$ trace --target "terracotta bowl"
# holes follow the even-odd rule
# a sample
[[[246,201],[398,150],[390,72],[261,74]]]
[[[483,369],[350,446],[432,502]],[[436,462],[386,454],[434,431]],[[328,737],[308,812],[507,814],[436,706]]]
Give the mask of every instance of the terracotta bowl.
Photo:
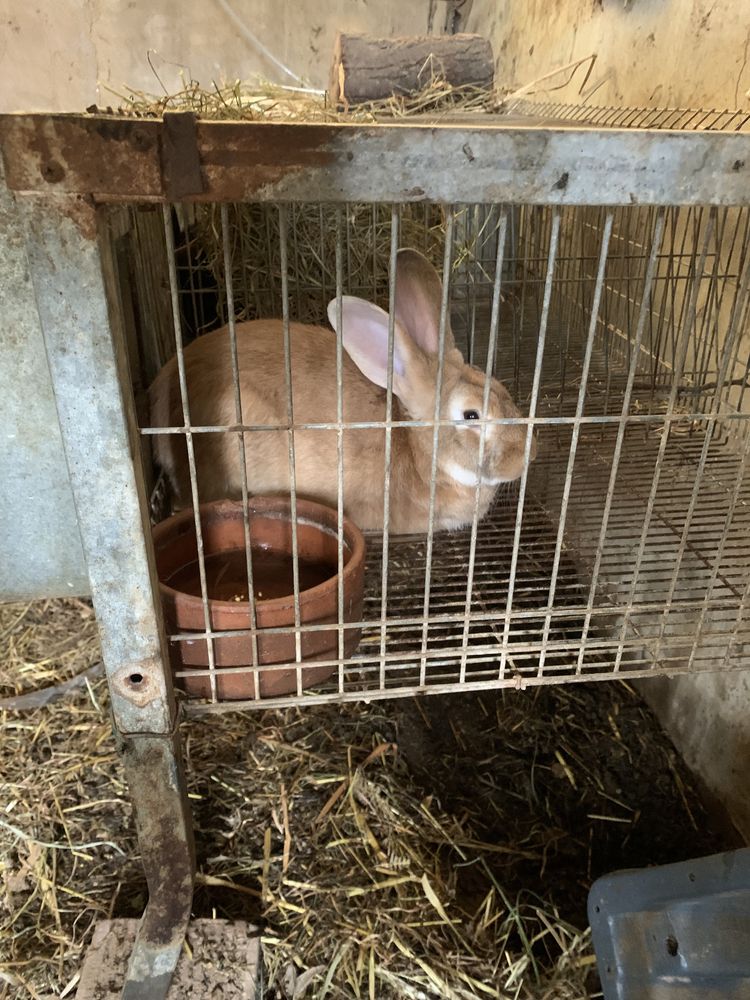
[[[300,624],[338,623],[337,512],[319,503],[297,500],[297,531],[299,563],[322,567],[317,576],[325,577],[327,566],[332,575],[309,589],[300,589]],[[169,518],[153,527],[153,538],[164,613],[169,632],[203,632],[205,619],[199,587],[196,594],[173,588],[168,582],[198,560],[193,510],[189,509]],[[295,663],[294,598],[291,594],[256,600],[258,660],[261,665]],[[255,497],[249,503],[251,551],[290,559],[292,551],[291,501],[284,497]],[[200,505],[200,513],[205,557],[244,553],[243,504],[238,501],[217,501]],[[365,546],[364,536],[352,522],[344,520],[343,621],[360,621],[362,616]],[[301,632],[302,688],[320,683],[335,672],[336,666],[314,666],[315,661],[338,657],[338,629]],[[242,594],[229,601],[209,598],[209,616],[213,632],[251,628],[246,576]],[[221,668],[253,665],[251,636],[214,637],[214,664]],[[208,652],[205,637],[169,642],[173,669],[208,669]],[[221,700],[256,698],[256,673],[227,671],[216,675],[217,696]],[[297,688],[297,671],[295,666],[258,672],[261,698],[293,693]],[[212,696],[208,675],[179,677],[176,682],[192,697],[205,698]],[[360,641],[360,628],[344,629],[344,654],[350,656]],[[263,575],[254,569],[256,590],[264,591]],[[263,629],[289,627],[290,631],[261,634]]]

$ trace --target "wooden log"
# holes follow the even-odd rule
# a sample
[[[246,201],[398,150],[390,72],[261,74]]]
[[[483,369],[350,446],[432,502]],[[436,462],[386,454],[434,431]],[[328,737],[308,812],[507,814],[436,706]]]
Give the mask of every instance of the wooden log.
[[[393,95],[407,96],[420,92],[436,77],[455,87],[468,86],[492,89],[494,70],[492,49],[489,41],[480,35],[466,34],[385,38],[362,34],[348,34],[339,32],[336,36],[329,91],[334,106],[346,106],[388,98]]]

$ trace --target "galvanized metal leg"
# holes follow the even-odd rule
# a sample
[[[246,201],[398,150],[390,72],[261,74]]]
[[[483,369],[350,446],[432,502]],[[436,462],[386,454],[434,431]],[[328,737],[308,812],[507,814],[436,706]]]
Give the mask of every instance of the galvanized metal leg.
[[[193,857],[188,803],[177,731],[177,709],[173,693],[155,569],[134,408],[117,299],[116,267],[100,214],[90,202],[76,197],[53,196],[17,199],[26,223],[26,246],[95,610],[100,628],[102,654],[109,684],[113,720],[134,802],[139,841],[149,889],[149,901],[140,927],[122,996],[126,1000],[163,1000],[167,994],[189,919],[193,884]]]
[[[149,900],[140,925],[122,994],[122,1000],[164,1000],[181,951],[191,912],[193,893],[193,843],[178,734],[169,736],[121,736],[118,740],[133,803],[142,861],[149,889]]]

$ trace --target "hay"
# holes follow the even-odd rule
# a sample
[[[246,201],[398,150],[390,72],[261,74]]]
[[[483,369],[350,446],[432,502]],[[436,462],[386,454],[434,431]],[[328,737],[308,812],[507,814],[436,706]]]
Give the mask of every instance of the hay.
[[[588,884],[602,870],[678,859],[725,847],[707,832],[708,822],[682,764],[645,709],[625,685],[609,684],[470,696],[200,717],[182,726],[199,861],[195,916],[240,918],[261,923],[268,982],[278,1000],[297,998],[535,998],[580,1000],[598,995],[590,984],[593,962],[582,906]],[[106,684],[99,682],[39,712],[2,714],[0,848],[0,998],[47,1000],[71,994],[96,919],[139,916],[146,899],[128,800],[108,721]],[[85,602],[56,601],[0,607],[0,683],[5,691],[48,685],[59,674],[86,668],[98,655],[95,622]]]
[[[220,85],[214,82],[208,90],[197,81],[185,80],[182,89],[172,94],[157,95],[126,87],[122,93],[106,87],[120,102],[116,109],[108,108],[109,113],[138,118],[157,118],[170,111],[190,111],[202,120],[228,120],[323,123],[342,122],[373,122],[387,118],[411,118],[428,114],[433,122],[457,114],[486,114],[499,106],[496,92],[473,86],[455,87],[433,73],[420,91],[412,95],[395,95],[379,101],[367,102],[345,109],[337,109],[329,104],[325,93],[306,89],[281,86],[260,79],[252,82],[235,81]],[[90,112],[101,110],[92,106]]]
[[[344,243],[345,292],[367,298],[387,308],[391,227],[390,205],[349,204],[338,216],[333,206],[295,205],[288,208],[290,272],[289,288],[291,317],[300,322],[326,323],[326,305],[336,294],[336,245],[339,233]],[[282,315],[281,283],[282,279],[280,225],[278,206],[250,203],[230,206],[228,214],[232,267],[232,280],[236,317],[242,320]],[[192,210],[193,226],[190,230],[196,260],[209,269],[223,306],[226,283],[219,205],[199,205]],[[443,262],[443,212],[438,206],[403,206],[400,215],[400,245],[418,248],[439,268]]]
[[[61,682],[92,666],[99,658],[99,646],[95,618],[90,603],[73,598],[65,600],[53,600],[0,605],[0,697],[22,694],[30,690]]]
[[[343,293],[363,297],[387,309],[389,301],[389,271],[392,224],[391,205],[350,203],[340,209],[328,204],[295,204],[287,207],[288,289],[291,319],[307,323],[326,323],[326,306],[337,292],[336,247],[340,239],[343,253]],[[282,253],[280,206],[264,203],[244,203],[227,206],[228,236],[235,317],[242,320],[282,316]],[[226,279],[220,205],[208,203],[178,208],[184,234],[178,248],[187,285],[183,290],[183,303],[194,331],[206,332],[216,323],[212,316],[207,322],[202,314],[205,294],[216,298],[218,322],[226,322]],[[472,205],[455,209],[451,269],[454,301],[465,293],[468,281],[476,294],[491,294],[499,213],[486,213]],[[445,240],[446,211],[439,205],[405,204],[398,207],[398,245],[419,250],[442,272]]]
[[[515,847],[481,843],[466,817],[448,815],[434,799],[423,799],[400,758],[396,744],[382,734],[393,727],[382,707],[329,707],[248,715],[225,715],[187,724],[184,733],[200,863],[196,909],[262,920],[267,977],[281,996],[379,997],[582,997],[591,961],[588,936],[559,918],[553,905],[528,896],[506,898],[502,885],[488,877],[487,897],[469,913],[455,899],[457,866],[472,864],[491,870],[494,853]],[[5,805],[0,822],[0,997],[50,998],[70,994],[95,920],[112,915],[137,916],[146,899],[127,795],[108,724],[106,686],[102,681],[66,702],[33,713],[3,716],[2,799]],[[0,683],[16,691],[15,674],[23,667],[24,686],[48,683],[51,657],[38,654],[58,646],[67,672],[97,657],[94,620],[81,602],[57,601],[36,605],[0,605],[3,653]],[[32,670],[31,652],[38,657],[38,675]]]
[[[590,958],[588,934],[562,921],[553,906],[528,894],[508,898],[492,874],[491,858],[496,851],[527,857],[529,850],[511,845],[481,843],[468,818],[447,814],[434,799],[422,796],[386,732],[392,725],[381,707],[364,711],[350,707],[265,714],[243,761],[236,763],[236,735],[232,730],[216,733],[213,722],[200,722],[196,738],[205,753],[224,761],[220,774],[210,774],[199,792],[223,818],[227,847],[205,862],[224,885],[247,892],[259,887],[268,982],[289,987],[303,979],[317,996],[472,998],[476,996],[569,998],[584,996]],[[479,865],[488,875],[487,893],[467,910],[457,894],[457,870],[462,865]],[[232,842],[244,833],[254,848],[237,850]],[[206,769],[193,751],[193,764],[205,775]]]

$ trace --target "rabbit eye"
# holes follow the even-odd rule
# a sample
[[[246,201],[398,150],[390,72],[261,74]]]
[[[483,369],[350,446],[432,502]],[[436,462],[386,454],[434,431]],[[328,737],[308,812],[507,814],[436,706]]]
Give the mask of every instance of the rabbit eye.
[[[463,420],[479,420],[479,412],[473,409],[463,411]]]

